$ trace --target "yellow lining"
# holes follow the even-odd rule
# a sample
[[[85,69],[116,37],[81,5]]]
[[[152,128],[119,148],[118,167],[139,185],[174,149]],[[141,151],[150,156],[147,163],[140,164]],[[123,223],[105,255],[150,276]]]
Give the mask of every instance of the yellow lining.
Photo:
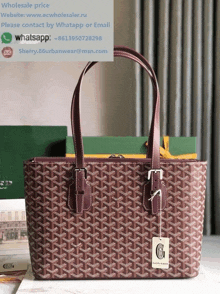
[[[107,158],[113,154],[84,154],[84,157],[103,158]],[[121,154],[126,158],[146,158],[146,154]],[[71,157],[75,158],[75,154],[66,154],[66,157]],[[118,154],[114,154],[117,156],[118,156]]]
[[[163,138],[164,148],[162,147],[160,147],[160,152],[161,158],[172,159],[195,159],[197,158],[197,154],[195,153],[184,154],[176,155],[171,155],[171,153],[169,151],[169,136],[164,136]],[[113,154],[84,154],[84,157],[101,158],[108,158]],[[124,158],[146,158],[146,154],[122,154]],[[71,157],[75,158],[75,154],[66,154],[66,157]],[[145,144],[147,147],[147,142]],[[115,155],[118,156],[118,154]]]

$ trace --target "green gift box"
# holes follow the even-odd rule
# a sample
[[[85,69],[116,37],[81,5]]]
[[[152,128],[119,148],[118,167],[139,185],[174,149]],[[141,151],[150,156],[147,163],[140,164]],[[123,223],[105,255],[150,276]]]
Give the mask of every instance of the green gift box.
[[[148,137],[109,137],[92,137],[86,136],[88,137],[83,137],[84,153],[87,154],[146,154],[146,147],[144,143],[148,141]],[[196,137],[169,137],[169,151],[172,155],[189,154],[196,153]],[[73,137],[66,137],[66,156],[73,156],[74,152]],[[161,146],[163,146],[163,137],[161,137]]]
[[[65,156],[65,141],[67,134],[67,126],[0,126],[0,136],[1,140],[0,147],[0,199],[24,198],[24,186],[23,165],[23,161],[36,156]]]

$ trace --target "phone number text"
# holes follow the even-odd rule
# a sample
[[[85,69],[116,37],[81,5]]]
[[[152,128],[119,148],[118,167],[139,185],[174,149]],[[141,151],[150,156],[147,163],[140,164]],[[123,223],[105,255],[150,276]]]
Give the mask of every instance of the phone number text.
[[[53,39],[56,39],[54,40],[63,41],[102,41],[103,39],[103,37],[101,36],[59,36]]]

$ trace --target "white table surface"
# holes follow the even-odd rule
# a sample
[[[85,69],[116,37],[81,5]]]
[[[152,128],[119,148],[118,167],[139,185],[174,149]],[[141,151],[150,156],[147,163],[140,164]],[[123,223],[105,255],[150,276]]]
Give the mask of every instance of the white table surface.
[[[201,264],[200,269],[200,273],[197,277],[188,279],[152,279],[134,280],[136,279],[128,280],[75,280],[53,281],[42,281],[34,280],[30,265],[24,279],[21,284],[16,293],[20,294],[33,293],[40,293],[63,294],[67,293],[78,294],[120,294],[124,293],[129,294],[155,294],[153,293],[162,294],[171,293],[207,294],[220,294],[220,236],[214,236],[210,237],[204,237],[203,240]]]

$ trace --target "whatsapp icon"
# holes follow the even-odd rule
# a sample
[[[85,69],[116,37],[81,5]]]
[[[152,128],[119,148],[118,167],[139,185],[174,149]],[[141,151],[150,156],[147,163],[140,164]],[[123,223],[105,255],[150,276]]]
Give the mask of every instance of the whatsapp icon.
[[[8,32],[6,32],[2,34],[1,37],[2,43],[8,44],[9,43],[12,41],[12,35]]]

